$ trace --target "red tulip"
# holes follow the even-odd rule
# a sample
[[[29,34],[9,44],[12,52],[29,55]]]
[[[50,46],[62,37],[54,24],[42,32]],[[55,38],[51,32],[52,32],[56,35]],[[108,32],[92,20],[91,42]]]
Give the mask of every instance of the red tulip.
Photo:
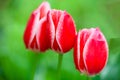
[[[106,40],[104,36],[101,31],[97,28],[93,28],[89,29],[84,29],[79,32],[77,38],[77,40],[74,47],[74,59],[75,65],[78,70],[83,73],[87,73],[89,75],[94,75],[99,73],[105,66],[107,62],[108,56],[108,45]]]
[[[47,44],[47,38],[46,34],[47,36],[46,31],[46,22],[47,24],[46,20],[47,20],[46,16],[49,10],[50,10],[50,6],[48,2],[44,2],[34,11],[33,11],[27,24],[27,26],[24,33],[24,41],[26,48],[30,49],[34,51],[46,51],[44,50],[48,49],[49,44],[48,46]]]
[[[52,49],[58,52],[63,53],[64,53],[70,50],[74,45],[76,35],[76,31],[74,22],[72,18],[66,11],[56,10],[52,10],[48,12],[47,17],[48,25],[50,26],[47,26],[48,32],[48,34],[49,38],[48,38],[50,42],[50,45],[51,49]]]

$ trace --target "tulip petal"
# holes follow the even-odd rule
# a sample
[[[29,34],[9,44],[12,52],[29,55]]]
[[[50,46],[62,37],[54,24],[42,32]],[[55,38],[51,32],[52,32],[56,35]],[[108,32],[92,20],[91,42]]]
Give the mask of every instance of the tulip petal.
[[[62,53],[64,53],[71,49],[73,47],[76,35],[76,31],[74,23],[72,18],[69,14],[64,11],[58,10],[52,10],[48,12],[47,18],[49,27],[48,28],[47,27],[48,31],[49,38],[48,38],[50,41],[51,48],[56,51]]]
[[[46,50],[50,47],[49,42],[48,40],[47,42],[48,37],[47,32],[47,28],[48,24],[47,26],[47,21],[46,17],[45,17],[41,19],[39,23],[39,26],[38,31],[36,35],[38,44],[40,47],[39,46],[40,51],[44,52]]]
[[[49,34],[48,32],[50,42],[51,44],[51,48],[56,51],[60,52],[61,50],[59,44],[58,46],[58,42],[56,38],[56,30],[58,26],[59,19],[61,15],[61,11],[57,10],[50,10],[52,11],[48,12],[48,21],[49,27],[48,28],[49,32],[48,30]]]
[[[48,23],[46,24],[50,26],[47,26],[47,31],[48,29],[47,33],[48,37],[48,41],[51,41],[49,42],[51,46],[52,49],[55,37],[55,27],[52,19],[51,12],[52,11],[48,11],[47,17],[47,21]]]
[[[24,42],[25,42],[26,48],[38,48],[38,46],[36,42],[36,38],[34,34],[33,38],[31,39],[32,31],[34,27],[34,23],[36,22],[34,21],[36,19],[36,14],[32,14],[29,20],[26,28],[24,33]],[[32,40],[30,41],[30,40]],[[32,44],[31,44],[32,43]]]
[[[76,30],[73,19],[72,18],[69,14],[64,11],[64,13],[63,11],[59,20],[58,26],[56,32],[56,38],[58,42],[59,47],[60,46],[62,54],[63,53],[64,53],[70,50],[74,45],[76,34]]]
[[[80,72],[84,72],[86,69],[83,59],[83,52],[84,46],[87,40],[88,39],[91,32],[88,31],[90,30],[84,29],[80,31],[79,31],[76,44],[76,50],[74,47],[74,51],[78,50],[76,51],[78,52],[74,52],[74,57],[75,61],[74,59],[76,66],[76,67],[79,71],[80,69]]]
[[[77,69],[82,72],[82,71],[79,66],[80,60],[80,49],[79,51],[80,47],[80,31],[77,36],[77,37],[74,47],[74,61],[76,68]]]
[[[93,29],[95,30],[90,32],[92,32],[89,37],[85,44],[83,52],[83,57],[87,73],[90,75],[93,75],[98,73],[102,70],[105,65],[107,61],[108,55],[108,48],[106,40],[104,36],[97,27],[96,29]]]
[[[24,33],[24,40],[26,47],[26,48],[30,49],[34,51],[45,51],[46,47],[45,49],[46,44],[47,43],[42,40],[45,39],[46,41],[46,38],[42,36],[46,33],[43,32],[44,29],[45,31],[45,27],[42,26],[46,25],[43,23],[46,23],[44,19],[46,16],[49,9],[50,11],[50,6],[48,2],[44,2],[34,11],[33,12],[27,24],[27,26]],[[42,39],[41,38],[39,42],[38,38],[39,40],[38,36],[39,34],[39,37],[43,38]],[[42,30],[40,32],[37,30]],[[41,41],[45,43],[40,43]],[[42,47],[43,45],[43,49]]]
[[[46,16],[49,10],[51,9],[49,3],[45,1],[43,2],[42,3],[34,12],[35,13],[40,13],[40,15],[39,19],[41,19]]]
[[[58,42],[57,39],[56,35],[57,37],[56,33],[57,35],[57,29],[59,24],[58,24],[60,20],[61,16],[63,12],[64,11],[56,10],[52,10],[52,15],[51,13],[53,21],[55,29],[55,36],[53,46],[52,48],[57,51],[60,52],[61,52],[61,47]]]
[[[28,22],[25,30],[24,35],[23,37],[26,48],[28,48],[29,41],[31,33],[33,22],[33,21],[35,17],[36,16],[32,14]]]

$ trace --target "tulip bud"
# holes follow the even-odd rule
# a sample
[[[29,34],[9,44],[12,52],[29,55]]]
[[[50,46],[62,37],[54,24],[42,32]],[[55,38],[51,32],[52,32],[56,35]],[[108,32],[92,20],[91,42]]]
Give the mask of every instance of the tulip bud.
[[[31,15],[26,27],[24,34],[24,41],[26,48],[30,49],[34,51],[46,51],[44,50],[48,49],[49,44],[48,46],[47,44],[46,27],[47,26],[46,23],[47,23],[46,20],[47,20],[46,16],[49,10],[50,10],[50,6],[48,2],[44,2],[34,11],[33,12]]]
[[[48,37],[50,38],[48,38],[50,42],[51,48],[52,49],[58,52],[63,53],[64,53],[70,50],[74,45],[76,34],[76,30],[74,22],[72,18],[66,11],[56,10],[52,10],[48,12],[47,17],[48,25],[50,26],[47,26],[48,32]]]
[[[99,73],[105,66],[107,62],[108,56],[108,45],[106,40],[104,36],[101,31],[97,28],[93,28],[89,29],[84,29],[80,31],[79,31],[76,42],[74,48],[74,62],[76,67],[79,71],[83,73],[87,73],[89,75],[94,75]]]

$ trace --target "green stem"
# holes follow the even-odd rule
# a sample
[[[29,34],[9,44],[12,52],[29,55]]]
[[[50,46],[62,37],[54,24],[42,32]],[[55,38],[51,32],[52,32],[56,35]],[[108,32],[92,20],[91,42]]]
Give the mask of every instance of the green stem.
[[[62,64],[63,54],[59,54],[58,56],[58,60],[57,71],[57,80],[60,80],[60,73]]]
[[[87,75],[87,80],[91,80],[90,76]]]

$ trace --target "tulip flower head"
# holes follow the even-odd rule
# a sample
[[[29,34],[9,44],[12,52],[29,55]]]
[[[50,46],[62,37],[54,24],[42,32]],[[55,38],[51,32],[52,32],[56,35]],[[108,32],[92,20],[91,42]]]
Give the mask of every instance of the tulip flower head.
[[[47,24],[46,20],[47,20],[46,16],[49,10],[50,10],[50,6],[48,2],[44,2],[34,11],[33,11],[27,24],[24,34],[24,41],[26,48],[30,49],[34,51],[44,51],[48,49],[49,47],[47,44],[46,40],[47,40],[46,34],[47,36],[46,31],[46,25],[47,27],[46,22]]]
[[[50,38],[48,38],[50,42],[50,45],[51,49],[52,49],[60,53],[64,53],[70,50],[74,45],[76,34],[76,30],[74,22],[72,18],[66,11],[56,10],[55,9],[50,11],[49,11],[47,15],[47,19],[48,23],[49,26],[47,26],[48,32],[48,37]]]
[[[83,73],[87,73],[89,75],[94,75],[100,73],[101,71],[105,66],[107,62],[108,56],[108,45],[106,40],[104,36],[100,30],[99,28],[92,28],[90,29],[84,29],[80,31],[79,31],[76,42],[74,48],[74,59],[75,65],[78,70]]]

